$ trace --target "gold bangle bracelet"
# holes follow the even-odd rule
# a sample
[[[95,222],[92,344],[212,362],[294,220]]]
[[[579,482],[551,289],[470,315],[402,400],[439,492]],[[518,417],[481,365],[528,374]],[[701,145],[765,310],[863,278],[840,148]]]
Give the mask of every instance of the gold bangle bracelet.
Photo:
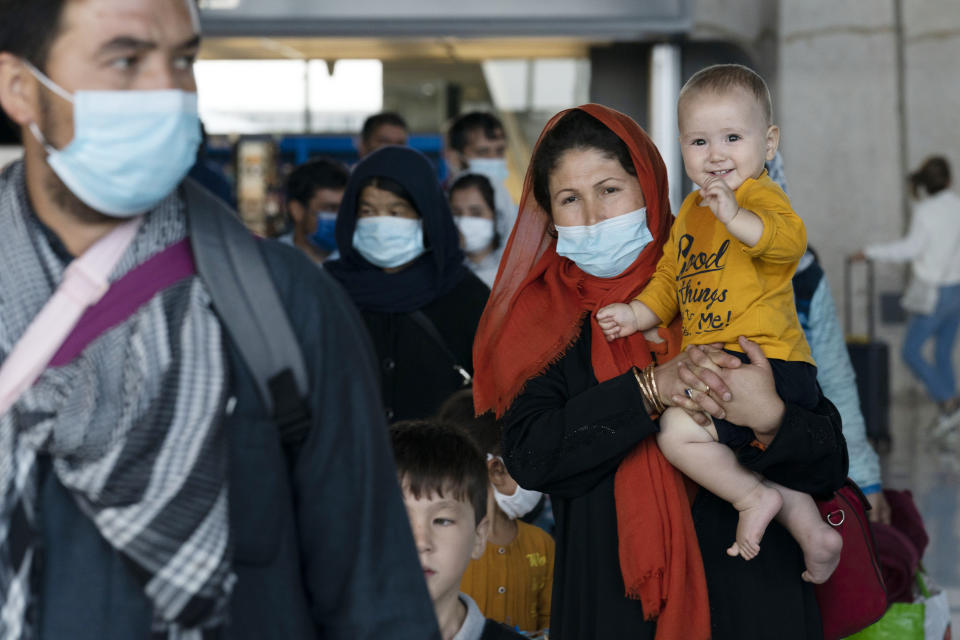
[[[652,397],[652,393],[640,371],[635,366],[631,368],[642,396],[645,407],[647,410],[652,412],[651,417],[655,417],[659,415],[656,409],[657,405]]]
[[[667,409],[660,396],[655,377],[654,371],[655,365],[650,363],[644,370],[644,374],[648,381],[654,399],[657,412],[661,414]]]

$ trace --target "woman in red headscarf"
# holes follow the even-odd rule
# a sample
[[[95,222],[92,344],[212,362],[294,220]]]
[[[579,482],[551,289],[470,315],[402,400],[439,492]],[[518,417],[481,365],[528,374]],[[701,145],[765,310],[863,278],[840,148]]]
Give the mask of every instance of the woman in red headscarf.
[[[551,636],[563,640],[618,638],[676,640],[823,637],[812,587],[801,581],[802,555],[789,533],[773,523],[763,539],[763,553],[749,563],[724,553],[736,529],[737,511],[702,489],[690,500],[696,489],[665,461],[650,436],[657,431],[656,413],[665,405],[680,405],[705,422],[704,412],[753,428],[757,439],[739,462],[786,486],[813,494],[838,487],[846,473],[846,452],[839,418],[829,401],[813,412],[781,402],[768,365],[757,345],[743,340],[750,365],[711,347],[693,347],[679,355],[679,324],[607,343],[595,321],[595,312],[610,302],[631,300],[653,274],[671,223],[665,167],[652,141],[632,119],[600,105],[586,105],[557,114],[544,129],[528,170],[518,218],[478,330],[474,348],[476,409],[504,416],[504,460],[520,486],[550,493],[557,522]]]

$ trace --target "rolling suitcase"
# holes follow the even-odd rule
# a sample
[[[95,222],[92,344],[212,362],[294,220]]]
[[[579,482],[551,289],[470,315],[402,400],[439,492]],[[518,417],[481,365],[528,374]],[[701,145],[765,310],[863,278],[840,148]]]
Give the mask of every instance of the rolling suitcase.
[[[855,372],[859,398],[868,438],[880,449],[888,449],[891,443],[889,423],[890,419],[889,344],[876,339],[874,302],[875,292],[873,262],[866,261],[867,290],[866,303],[867,335],[852,335],[852,262],[849,258],[845,261],[844,282],[845,304],[844,325],[849,356]]]

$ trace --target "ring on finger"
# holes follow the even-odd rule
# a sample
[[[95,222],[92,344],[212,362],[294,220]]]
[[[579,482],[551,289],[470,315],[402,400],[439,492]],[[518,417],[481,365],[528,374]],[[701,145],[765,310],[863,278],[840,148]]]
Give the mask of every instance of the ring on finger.
[[[692,389],[690,388],[686,388],[684,389],[684,393],[688,398],[692,399]]]

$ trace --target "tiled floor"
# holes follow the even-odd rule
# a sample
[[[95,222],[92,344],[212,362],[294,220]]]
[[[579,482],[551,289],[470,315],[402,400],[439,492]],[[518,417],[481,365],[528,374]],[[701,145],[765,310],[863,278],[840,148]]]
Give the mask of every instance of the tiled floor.
[[[923,562],[935,584],[947,591],[951,606],[953,638],[960,637],[960,429],[956,429],[945,438],[932,438],[928,428],[936,415],[935,406],[918,391],[902,393],[894,398],[891,416],[892,448],[881,456],[885,486],[898,489],[910,489],[923,516],[930,541]]]

